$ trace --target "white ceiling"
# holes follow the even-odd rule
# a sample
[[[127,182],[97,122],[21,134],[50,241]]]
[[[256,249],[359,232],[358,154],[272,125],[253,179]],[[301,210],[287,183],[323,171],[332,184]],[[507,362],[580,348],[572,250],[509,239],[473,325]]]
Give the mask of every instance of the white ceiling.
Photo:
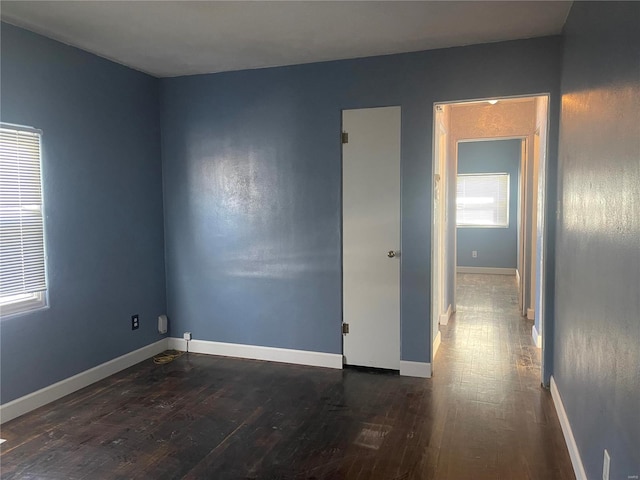
[[[558,34],[564,25],[571,3],[564,1],[474,1],[468,2],[446,1],[377,1],[300,1],[216,2],[158,1],[2,1],[0,5],[2,20],[94,53],[158,77],[164,77],[286,65],[396,53]]]

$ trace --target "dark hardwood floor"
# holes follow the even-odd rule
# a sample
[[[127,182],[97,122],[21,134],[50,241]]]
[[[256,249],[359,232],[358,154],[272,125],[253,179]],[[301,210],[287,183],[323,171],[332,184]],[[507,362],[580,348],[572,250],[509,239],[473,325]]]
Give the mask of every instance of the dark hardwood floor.
[[[441,329],[443,340],[434,364],[435,376],[427,380],[347,369],[343,371],[189,354],[161,367],[149,360],[1,426],[1,437],[8,440],[0,446],[0,469],[3,479],[152,479],[451,479],[559,480],[575,478],[549,392],[540,387],[540,353],[531,343],[531,322],[518,315],[514,278],[505,276],[459,275],[458,313]]]

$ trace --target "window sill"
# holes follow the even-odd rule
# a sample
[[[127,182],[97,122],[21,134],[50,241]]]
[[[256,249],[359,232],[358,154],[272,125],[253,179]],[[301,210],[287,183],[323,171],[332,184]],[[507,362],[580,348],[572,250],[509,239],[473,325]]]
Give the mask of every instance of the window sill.
[[[460,229],[460,228],[487,229],[508,229],[510,225],[460,225],[456,225],[456,228]]]
[[[46,298],[46,292],[39,292],[26,296],[14,296],[17,297],[21,297],[11,301],[11,300],[0,303],[0,318],[4,318],[25,313],[30,313],[37,310],[43,309],[47,307]]]

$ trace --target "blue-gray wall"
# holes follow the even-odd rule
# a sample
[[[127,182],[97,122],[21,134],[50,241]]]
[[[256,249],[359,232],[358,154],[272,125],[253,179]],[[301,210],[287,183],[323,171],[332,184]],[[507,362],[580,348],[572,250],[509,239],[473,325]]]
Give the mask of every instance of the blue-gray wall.
[[[308,65],[166,79],[162,80],[162,126],[168,307],[174,336],[190,329],[198,339],[341,353],[341,148],[339,136],[342,109],[395,105],[402,106],[402,184],[401,347],[403,360],[428,362],[430,357],[430,264],[433,102],[551,92],[551,129],[557,129],[557,107],[559,97],[560,37],[545,38]],[[549,161],[553,171],[556,161],[553,148]]]
[[[459,142],[458,147],[458,174],[485,173],[508,173],[510,177],[509,188],[510,192],[509,203],[509,226],[505,228],[499,228],[457,227],[457,265],[472,267],[516,268],[518,248],[517,239],[517,226],[518,182],[520,171],[522,140],[504,140],[469,142]],[[475,249],[478,253],[477,258],[473,258],[472,253]]]
[[[561,209],[557,232],[554,374],[589,479],[602,478],[603,449],[608,448],[611,459],[610,479],[627,479],[640,474],[640,129],[640,3],[574,2],[565,28],[564,61],[562,72],[562,108],[559,159],[559,194]]]
[[[156,317],[166,310],[164,266],[162,187],[158,101],[158,80],[90,54],[6,24],[1,23],[1,121],[32,126],[43,130],[43,185],[45,206],[49,303],[48,310],[0,319],[1,404],[7,402],[157,340]],[[140,314],[140,330],[130,331],[130,314]]]

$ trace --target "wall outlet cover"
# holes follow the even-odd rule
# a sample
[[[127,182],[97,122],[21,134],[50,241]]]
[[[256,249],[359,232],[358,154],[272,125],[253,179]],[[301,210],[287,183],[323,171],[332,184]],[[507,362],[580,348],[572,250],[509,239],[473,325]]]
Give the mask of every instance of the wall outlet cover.
[[[192,336],[191,332],[185,332],[183,335],[184,340],[188,341],[192,340]]]
[[[168,319],[166,315],[160,315],[158,318],[158,332],[161,334],[165,334],[167,333],[168,325]]]
[[[134,330],[138,329],[139,327],[139,315],[137,314],[131,316],[131,329]]]

